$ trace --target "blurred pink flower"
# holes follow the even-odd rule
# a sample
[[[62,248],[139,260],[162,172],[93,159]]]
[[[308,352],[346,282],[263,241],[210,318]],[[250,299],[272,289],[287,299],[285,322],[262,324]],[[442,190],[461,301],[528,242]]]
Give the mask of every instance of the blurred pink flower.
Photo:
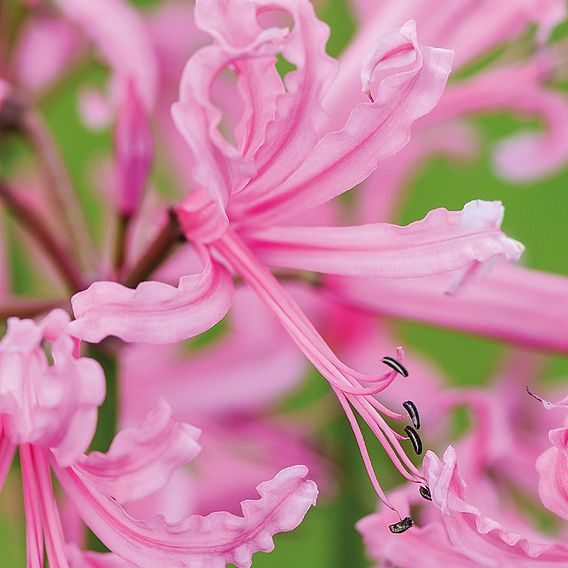
[[[387,532],[386,525],[397,520],[392,512],[385,509],[362,520],[357,524],[370,553],[380,566],[392,564],[405,568],[412,568],[419,558],[426,568],[438,566],[443,561],[465,568],[477,566],[506,567],[515,564],[523,566],[557,566],[568,562],[568,548],[563,545],[565,530],[556,531],[556,538],[537,532],[523,502],[532,499],[538,485],[542,504],[563,517],[565,452],[562,429],[552,429],[549,435],[554,447],[547,449],[545,432],[554,425],[559,413],[544,413],[527,394],[523,386],[537,370],[535,357],[518,353],[511,357],[492,389],[455,389],[439,393],[438,412],[447,416],[452,407],[464,406],[470,411],[474,421],[470,432],[457,443],[456,449],[450,446],[441,461],[433,452],[428,452],[424,462],[424,473],[435,508],[424,504],[409,486],[397,489],[391,497],[403,514],[409,514],[410,507],[419,508],[418,524],[413,531],[394,537]],[[466,499],[466,485],[457,468],[457,456],[460,456],[461,470],[469,485]],[[446,436],[438,431],[434,444],[439,445]]]
[[[90,443],[96,426],[97,410],[104,397],[104,373],[94,360],[77,356],[78,342],[68,334],[69,317],[65,312],[55,310],[38,324],[30,320],[8,319],[8,333],[0,344],[0,480],[3,484],[17,448],[20,454],[26,520],[27,564],[30,568],[43,566],[44,542],[50,565],[67,567],[67,550],[50,474],[52,469],[88,527],[115,553],[138,566],[151,567],[190,562],[194,565],[223,566],[230,561],[243,568],[250,566],[252,554],[258,550],[272,550],[274,533],[294,529],[317,497],[317,488],[313,482],[304,480],[308,470],[303,466],[293,466],[279,472],[273,480],[259,485],[260,500],[243,502],[243,517],[221,512],[204,517],[190,516],[175,524],[168,524],[157,518],[141,522],[128,515],[122,505],[156,492],[168,483],[173,471],[199,454],[198,429],[175,420],[168,405],[163,400],[137,427],[123,430],[116,436],[107,453],[82,454]],[[49,363],[43,344],[50,346],[53,365]]]

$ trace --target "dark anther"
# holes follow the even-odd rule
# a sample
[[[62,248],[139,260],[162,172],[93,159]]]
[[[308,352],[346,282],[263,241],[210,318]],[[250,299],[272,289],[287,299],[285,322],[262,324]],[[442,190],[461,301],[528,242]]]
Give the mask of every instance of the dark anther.
[[[382,362],[401,375],[405,377],[409,376],[408,370],[398,361],[392,357],[388,356],[382,357]]]
[[[413,521],[410,517],[406,517],[399,522],[389,525],[389,529],[392,533],[396,534],[400,534],[405,532],[413,526]]]
[[[430,488],[426,486],[420,486],[419,490],[420,494],[425,500],[432,501],[432,498]]]
[[[412,401],[408,400],[403,403],[403,406],[407,412],[414,426],[417,430],[420,429],[420,417],[416,405]]]
[[[421,455],[423,448],[422,441],[420,437],[416,431],[412,426],[405,426],[404,431],[405,431],[413,446],[414,450],[417,455]]]

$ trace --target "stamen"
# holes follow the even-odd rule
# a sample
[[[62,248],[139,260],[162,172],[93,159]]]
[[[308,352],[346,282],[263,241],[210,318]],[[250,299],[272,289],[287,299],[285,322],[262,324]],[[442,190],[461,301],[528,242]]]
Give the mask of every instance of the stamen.
[[[541,403],[545,408],[549,409],[553,408],[553,404],[550,402],[542,398],[531,391],[528,386],[526,386],[526,390],[529,395]]]
[[[421,455],[423,448],[422,441],[420,437],[416,431],[412,426],[405,426],[404,431],[405,431],[413,446],[414,450],[417,455]]]
[[[426,486],[420,486],[419,490],[420,494],[425,500],[432,501],[432,498],[430,488]]]
[[[381,361],[388,366],[394,370],[405,378],[409,376],[408,370],[398,361],[392,357],[388,356],[384,356]]]
[[[414,426],[417,430],[420,429],[420,417],[416,406],[413,401],[408,400],[403,403],[403,406],[407,412]]]
[[[413,521],[411,517],[406,517],[399,522],[389,525],[389,530],[394,534],[400,534],[405,532],[413,526]]]

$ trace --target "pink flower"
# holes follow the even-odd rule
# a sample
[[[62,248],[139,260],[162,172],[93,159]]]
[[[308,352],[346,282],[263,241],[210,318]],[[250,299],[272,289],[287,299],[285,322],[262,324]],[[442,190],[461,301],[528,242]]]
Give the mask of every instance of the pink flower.
[[[107,453],[82,454],[90,443],[96,426],[97,408],[104,398],[104,377],[101,367],[93,360],[76,356],[78,344],[68,333],[69,318],[65,312],[54,311],[38,324],[28,320],[9,319],[7,333],[0,345],[0,480],[3,484],[15,452],[19,447],[26,518],[27,564],[30,568],[43,566],[44,543],[50,565],[67,567],[67,551],[50,475],[53,471],[84,521],[103,542],[129,566],[154,567],[174,564],[220,566],[232,562],[241,567],[250,567],[252,554],[258,550],[272,550],[274,533],[294,529],[317,498],[317,488],[313,482],[304,480],[308,470],[303,466],[293,466],[279,472],[274,479],[258,486],[260,500],[243,502],[241,517],[221,512],[204,517],[192,516],[172,525],[159,518],[140,521],[128,515],[122,505],[156,492],[168,483],[174,471],[199,454],[198,429],[175,420],[168,405],[163,400],[137,427],[124,430],[117,435]],[[51,366],[41,344],[50,346],[53,362]],[[122,563],[105,556],[103,562]],[[90,562],[94,557],[79,557]]]
[[[201,274],[182,278],[178,289],[159,283],[143,283],[134,291],[112,283],[98,282],[72,299],[76,320],[71,327],[80,338],[95,342],[113,334],[128,342],[167,343],[191,337],[222,318],[230,305],[232,286],[226,264],[248,284],[277,317],[299,347],[331,385],[351,423],[376,492],[388,503],[375,475],[352,407],[365,419],[403,476],[417,483],[423,480],[399,442],[403,437],[388,426],[383,416],[400,419],[402,415],[383,406],[373,395],[385,389],[397,376],[397,370],[366,375],[349,368],[334,354],[286,290],[278,282],[264,264],[342,274],[404,278],[451,272],[465,280],[489,259],[517,259],[523,248],[500,232],[502,209],[499,203],[472,202],[460,212],[434,211],[423,220],[405,228],[386,225],[350,227],[287,227],[285,221],[326,202],[362,181],[382,160],[399,150],[408,140],[412,123],[435,107],[446,81],[452,58],[450,52],[420,45],[413,22],[379,37],[364,66],[363,88],[373,88],[378,71],[385,71],[373,101],[356,103],[344,129],[327,133],[321,102],[331,81],[333,62],[324,52],[328,29],[315,18],[311,5],[303,0],[224,2],[204,0],[196,5],[196,23],[215,38],[215,43],[198,51],[187,63],[182,79],[179,100],[173,107],[174,118],[194,157],[194,189],[176,210],[187,239],[201,252],[206,267]],[[245,110],[235,133],[236,147],[220,135],[221,110],[211,100],[211,86],[227,65],[236,70]],[[260,27],[256,16],[271,7],[287,13],[295,20],[293,30]],[[273,66],[279,51],[297,67],[282,83]],[[418,434],[410,428],[416,450],[421,450]]]
[[[457,389],[440,393],[438,413],[446,414],[451,406],[464,406],[470,410],[474,421],[472,430],[459,441],[455,449],[450,445],[441,460],[432,452],[427,452],[423,470],[434,506],[419,498],[408,486],[396,490],[392,497],[402,514],[407,515],[411,507],[419,510],[420,523],[415,529],[395,538],[386,532],[386,525],[398,520],[393,513],[385,509],[360,521],[358,526],[372,557],[405,568],[411,568],[419,558],[425,567],[434,567],[445,561],[464,568],[477,566],[506,567],[515,564],[523,566],[560,566],[568,560],[568,549],[563,543],[564,531],[557,531],[555,539],[537,532],[522,503],[531,499],[537,485],[544,505],[564,518],[565,510],[565,429],[552,429],[549,435],[554,447],[545,450],[546,440],[543,434],[553,422],[553,413],[543,413],[521,386],[536,370],[536,357],[516,353],[505,367],[494,387],[488,390]],[[456,465],[460,456],[461,474]]]

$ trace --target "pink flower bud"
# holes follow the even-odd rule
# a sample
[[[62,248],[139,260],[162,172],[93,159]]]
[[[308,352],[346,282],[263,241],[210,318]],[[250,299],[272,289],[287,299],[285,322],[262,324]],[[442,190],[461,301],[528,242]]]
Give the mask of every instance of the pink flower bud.
[[[121,214],[130,215],[137,209],[149,174],[153,155],[153,142],[146,114],[141,100],[132,81],[128,85],[118,119],[115,135],[116,164],[118,195],[118,207]]]

